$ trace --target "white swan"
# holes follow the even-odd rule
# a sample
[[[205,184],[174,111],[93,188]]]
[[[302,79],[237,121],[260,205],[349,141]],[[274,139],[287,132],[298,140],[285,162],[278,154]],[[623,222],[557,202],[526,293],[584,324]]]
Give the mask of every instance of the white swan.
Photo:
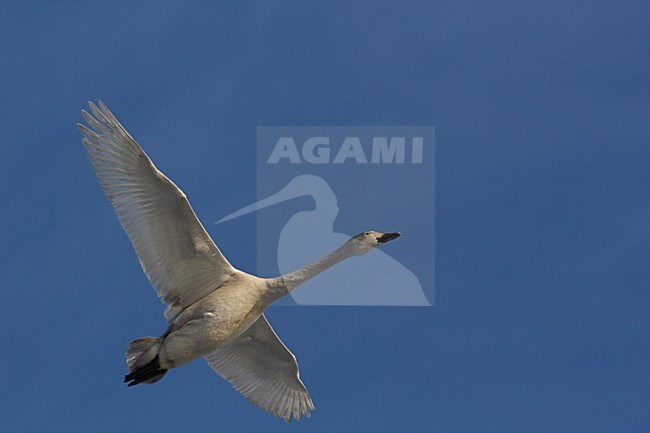
[[[157,382],[170,370],[203,356],[214,370],[229,382],[251,402],[263,409],[287,421],[309,415],[314,408],[311,398],[300,379],[296,359],[275,334],[263,313],[272,302],[287,294],[311,278],[347,258],[364,254],[379,245],[398,237],[400,233],[383,233],[367,231],[351,238],[331,254],[296,271],[274,278],[264,279],[237,270],[226,260],[198,220],[183,192],[156,167],[103,103],[99,100],[99,108],[90,102],[91,114],[81,111],[88,125],[77,125],[84,136],[83,142],[103,190],[113,206],[137,253],[141,266],[160,297],[168,305],[164,313],[169,325],[161,337],[147,337],[136,339],[129,344],[126,353],[129,374],[124,378],[130,385]]]

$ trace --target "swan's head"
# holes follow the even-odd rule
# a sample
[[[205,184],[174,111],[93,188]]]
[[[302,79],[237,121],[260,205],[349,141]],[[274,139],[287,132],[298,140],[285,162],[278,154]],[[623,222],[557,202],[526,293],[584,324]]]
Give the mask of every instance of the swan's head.
[[[387,233],[383,233],[369,230],[358,234],[352,237],[348,242],[349,247],[352,248],[353,253],[357,255],[362,255],[375,248],[387,242],[397,238],[401,235],[399,232]]]

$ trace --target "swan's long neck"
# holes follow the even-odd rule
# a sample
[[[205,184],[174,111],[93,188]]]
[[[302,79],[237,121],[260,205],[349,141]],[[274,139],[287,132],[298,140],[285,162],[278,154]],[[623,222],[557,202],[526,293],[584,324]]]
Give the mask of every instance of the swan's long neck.
[[[317,275],[346,259],[356,255],[348,242],[330,254],[315,261],[297,270],[273,279],[269,280],[269,288],[273,301],[287,294]]]

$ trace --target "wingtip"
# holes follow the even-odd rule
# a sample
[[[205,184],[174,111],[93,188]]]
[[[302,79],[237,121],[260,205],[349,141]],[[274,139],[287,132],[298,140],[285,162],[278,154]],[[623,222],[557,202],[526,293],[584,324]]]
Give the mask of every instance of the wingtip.
[[[94,108],[100,107],[101,108],[106,108],[106,104],[104,103],[102,99],[97,99],[97,101],[88,100],[87,103],[88,107],[92,110],[94,106]],[[85,111],[85,109],[82,109],[82,111]]]

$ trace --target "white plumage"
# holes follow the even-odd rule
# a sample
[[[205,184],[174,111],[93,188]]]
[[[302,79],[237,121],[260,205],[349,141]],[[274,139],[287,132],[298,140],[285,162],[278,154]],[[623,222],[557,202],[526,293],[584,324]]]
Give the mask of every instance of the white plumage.
[[[83,142],[103,190],[115,209],[121,223],[131,240],[143,269],[157,293],[168,306],[164,314],[170,326],[161,337],[143,337],[130,342],[126,355],[130,373],[125,380],[131,385],[157,382],[170,370],[202,356],[217,373],[227,380],[253,404],[288,421],[310,415],[314,408],[311,398],[300,379],[296,359],[276,335],[262,313],[273,302],[324,270],[349,257],[363,254],[382,243],[398,237],[399,233],[386,234],[370,231],[355,236],[331,254],[294,272],[276,278],[264,279],[237,270],[227,261],[198,220],[184,193],[156,167],[104,104],[100,100],[99,107],[90,102],[91,114],[81,111],[88,125],[78,125],[83,135]]]

